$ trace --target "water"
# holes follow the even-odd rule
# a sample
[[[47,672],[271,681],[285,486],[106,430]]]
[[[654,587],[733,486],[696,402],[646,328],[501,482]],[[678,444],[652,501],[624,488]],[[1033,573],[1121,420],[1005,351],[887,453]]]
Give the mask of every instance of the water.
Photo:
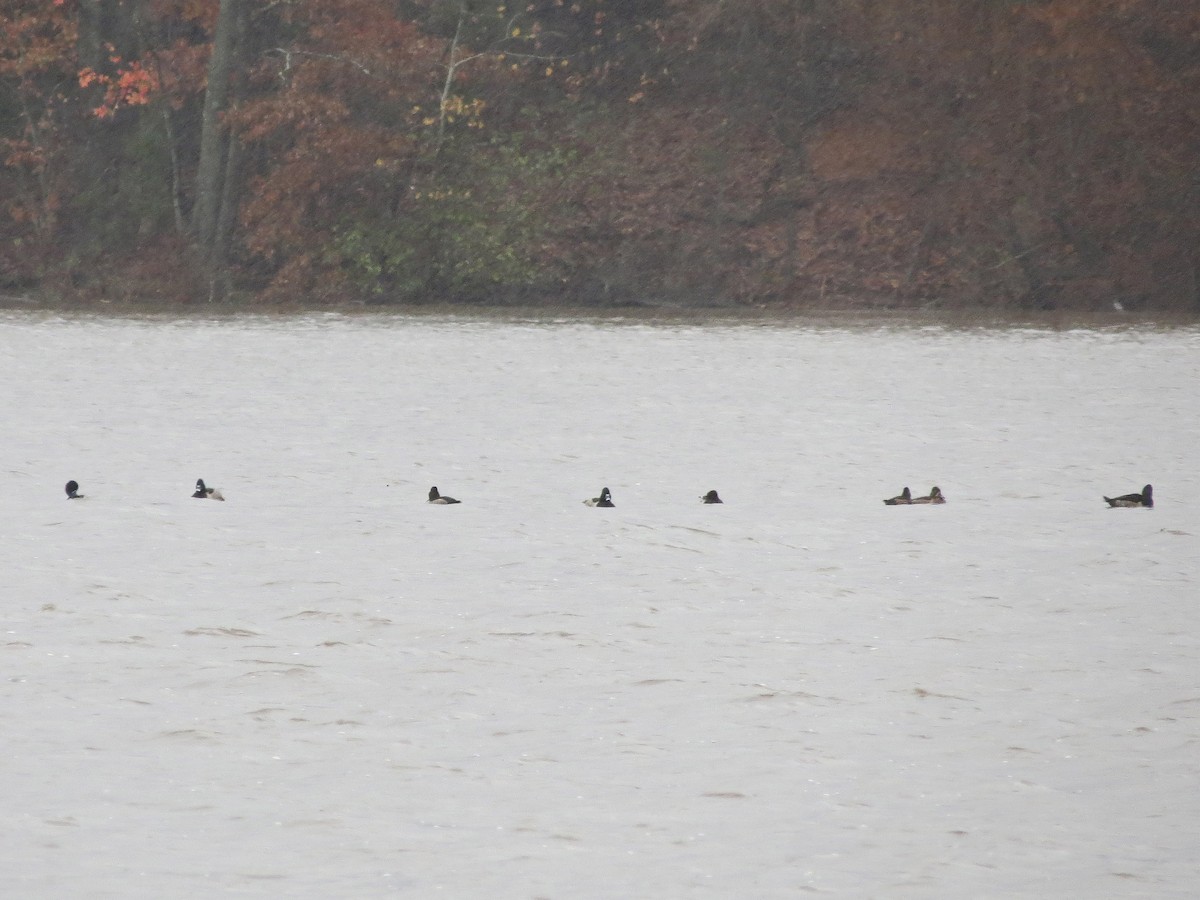
[[[572,898],[1192,896],[1198,872],[1193,835],[1200,812],[1200,649],[1196,628],[1200,330],[1082,328],[1070,330],[490,321],[444,317],[141,321],[13,316],[0,317],[6,432],[0,550],[7,576],[0,719],[6,745],[0,886],[8,897],[367,897]],[[949,500],[943,507],[884,507],[882,498],[939,484]],[[1155,510],[1108,510],[1100,496],[1137,490],[1155,484]],[[189,499],[197,476],[225,492],[227,503]],[[443,508],[423,502],[432,484],[464,503]],[[583,506],[607,485],[616,509]],[[67,502],[61,486],[73,477],[87,499]],[[727,502],[705,507],[697,497],[713,487]]]

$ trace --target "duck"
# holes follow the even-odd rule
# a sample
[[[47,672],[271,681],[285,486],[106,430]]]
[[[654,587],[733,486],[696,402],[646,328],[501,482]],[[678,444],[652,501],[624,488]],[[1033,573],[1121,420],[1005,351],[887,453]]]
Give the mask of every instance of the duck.
[[[1103,497],[1110,507],[1134,507],[1153,508],[1153,492],[1152,485],[1146,484],[1140,493],[1131,493],[1113,498]]]
[[[888,498],[883,501],[885,505],[910,505],[913,501],[909,487],[905,486],[900,494],[894,497]]]
[[[700,498],[704,504],[719,504],[723,503],[716,490],[710,490]]]
[[[198,499],[210,499],[220,501],[224,501],[225,499],[220,491],[214,488],[207,487],[203,479],[197,479],[195,492],[191,496]]]
[[[939,487],[933,486],[928,496],[912,498],[909,502],[912,504],[944,504],[946,501]]]
[[[79,489],[79,485],[75,480],[71,480],[66,483],[65,488],[66,495],[68,499],[83,499],[85,495],[78,493]]]
[[[434,504],[442,505],[457,504],[462,502],[452,497],[440,495],[438,487],[434,486],[430,488],[428,495],[428,502]]]
[[[614,505],[611,499],[611,493],[607,487],[603,487],[598,497],[585,500],[584,504],[591,507],[596,507],[613,508]]]

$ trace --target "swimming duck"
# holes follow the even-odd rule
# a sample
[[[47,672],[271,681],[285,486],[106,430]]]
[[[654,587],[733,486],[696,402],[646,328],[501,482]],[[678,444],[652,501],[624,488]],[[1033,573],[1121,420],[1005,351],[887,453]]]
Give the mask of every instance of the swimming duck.
[[[204,499],[210,499],[220,501],[224,501],[225,499],[219,490],[206,486],[203,479],[198,479],[196,483],[196,489],[191,498]]]
[[[68,499],[82,499],[86,495],[79,494],[79,484],[74,480],[69,480],[65,486],[65,491]]]
[[[909,487],[905,486],[899,495],[884,500],[885,505],[910,505],[913,501]]]
[[[614,505],[611,499],[611,494],[608,488],[604,487],[598,497],[585,500],[584,504],[591,507],[597,507],[612,508]]]
[[[462,502],[454,498],[440,495],[437,486],[430,487],[428,498],[428,502],[434,504],[442,505],[457,504]]]
[[[719,504],[723,503],[716,490],[710,490],[700,498],[704,504]]]
[[[1113,498],[1103,497],[1110,507],[1136,507],[1153,508],[1153,492],[1152,485],[1146,484],[1140,493],[1132,493]]]
[[[912,498],[910,501],[911,504],[944,504],[946,501],[939,487],[933,486],[928,496]]]

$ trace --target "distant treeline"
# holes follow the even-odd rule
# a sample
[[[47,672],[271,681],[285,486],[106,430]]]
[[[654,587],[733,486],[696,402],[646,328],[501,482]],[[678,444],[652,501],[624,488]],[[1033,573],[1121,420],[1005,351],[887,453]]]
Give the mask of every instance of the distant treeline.
[[[840,308],[1140,309],[1200,312],[1200,4],[1165,0],[359,0],[269,3],[252,0],[9,0],[0,10],[0,295],[82,301],[264,302],[675,304]]]

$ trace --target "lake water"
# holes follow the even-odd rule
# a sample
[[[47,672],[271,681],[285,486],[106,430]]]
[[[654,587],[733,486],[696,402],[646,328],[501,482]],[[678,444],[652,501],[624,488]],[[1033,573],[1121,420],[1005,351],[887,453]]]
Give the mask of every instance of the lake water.
[[[215,320],[96,319],[0,314],[6,458],[0,466],[0,557],[4,562],[0,887],[5,897],[574,898],[997,897],[1190,898],[1200,877],[1200,637],[1196,628],[1200,520],[1200,329],[1184,327],[964,328],[878,324],[668,323],[326,315]],[[1107,509],[1100,496],[1136,491],[1153,482],[1155,509]],[[884,507],[882,498],[939,485],[945,506]],[[223,491],[226,503],[190,499],[196,477]],[[425,503],[431,484],[463,501],[455,507]],[[608,485],[615,509],[583,506]],[[66,480],[79,480],[84,501],[65,500]],[[706,507],[696,498],[715,487],[726,503]]]

